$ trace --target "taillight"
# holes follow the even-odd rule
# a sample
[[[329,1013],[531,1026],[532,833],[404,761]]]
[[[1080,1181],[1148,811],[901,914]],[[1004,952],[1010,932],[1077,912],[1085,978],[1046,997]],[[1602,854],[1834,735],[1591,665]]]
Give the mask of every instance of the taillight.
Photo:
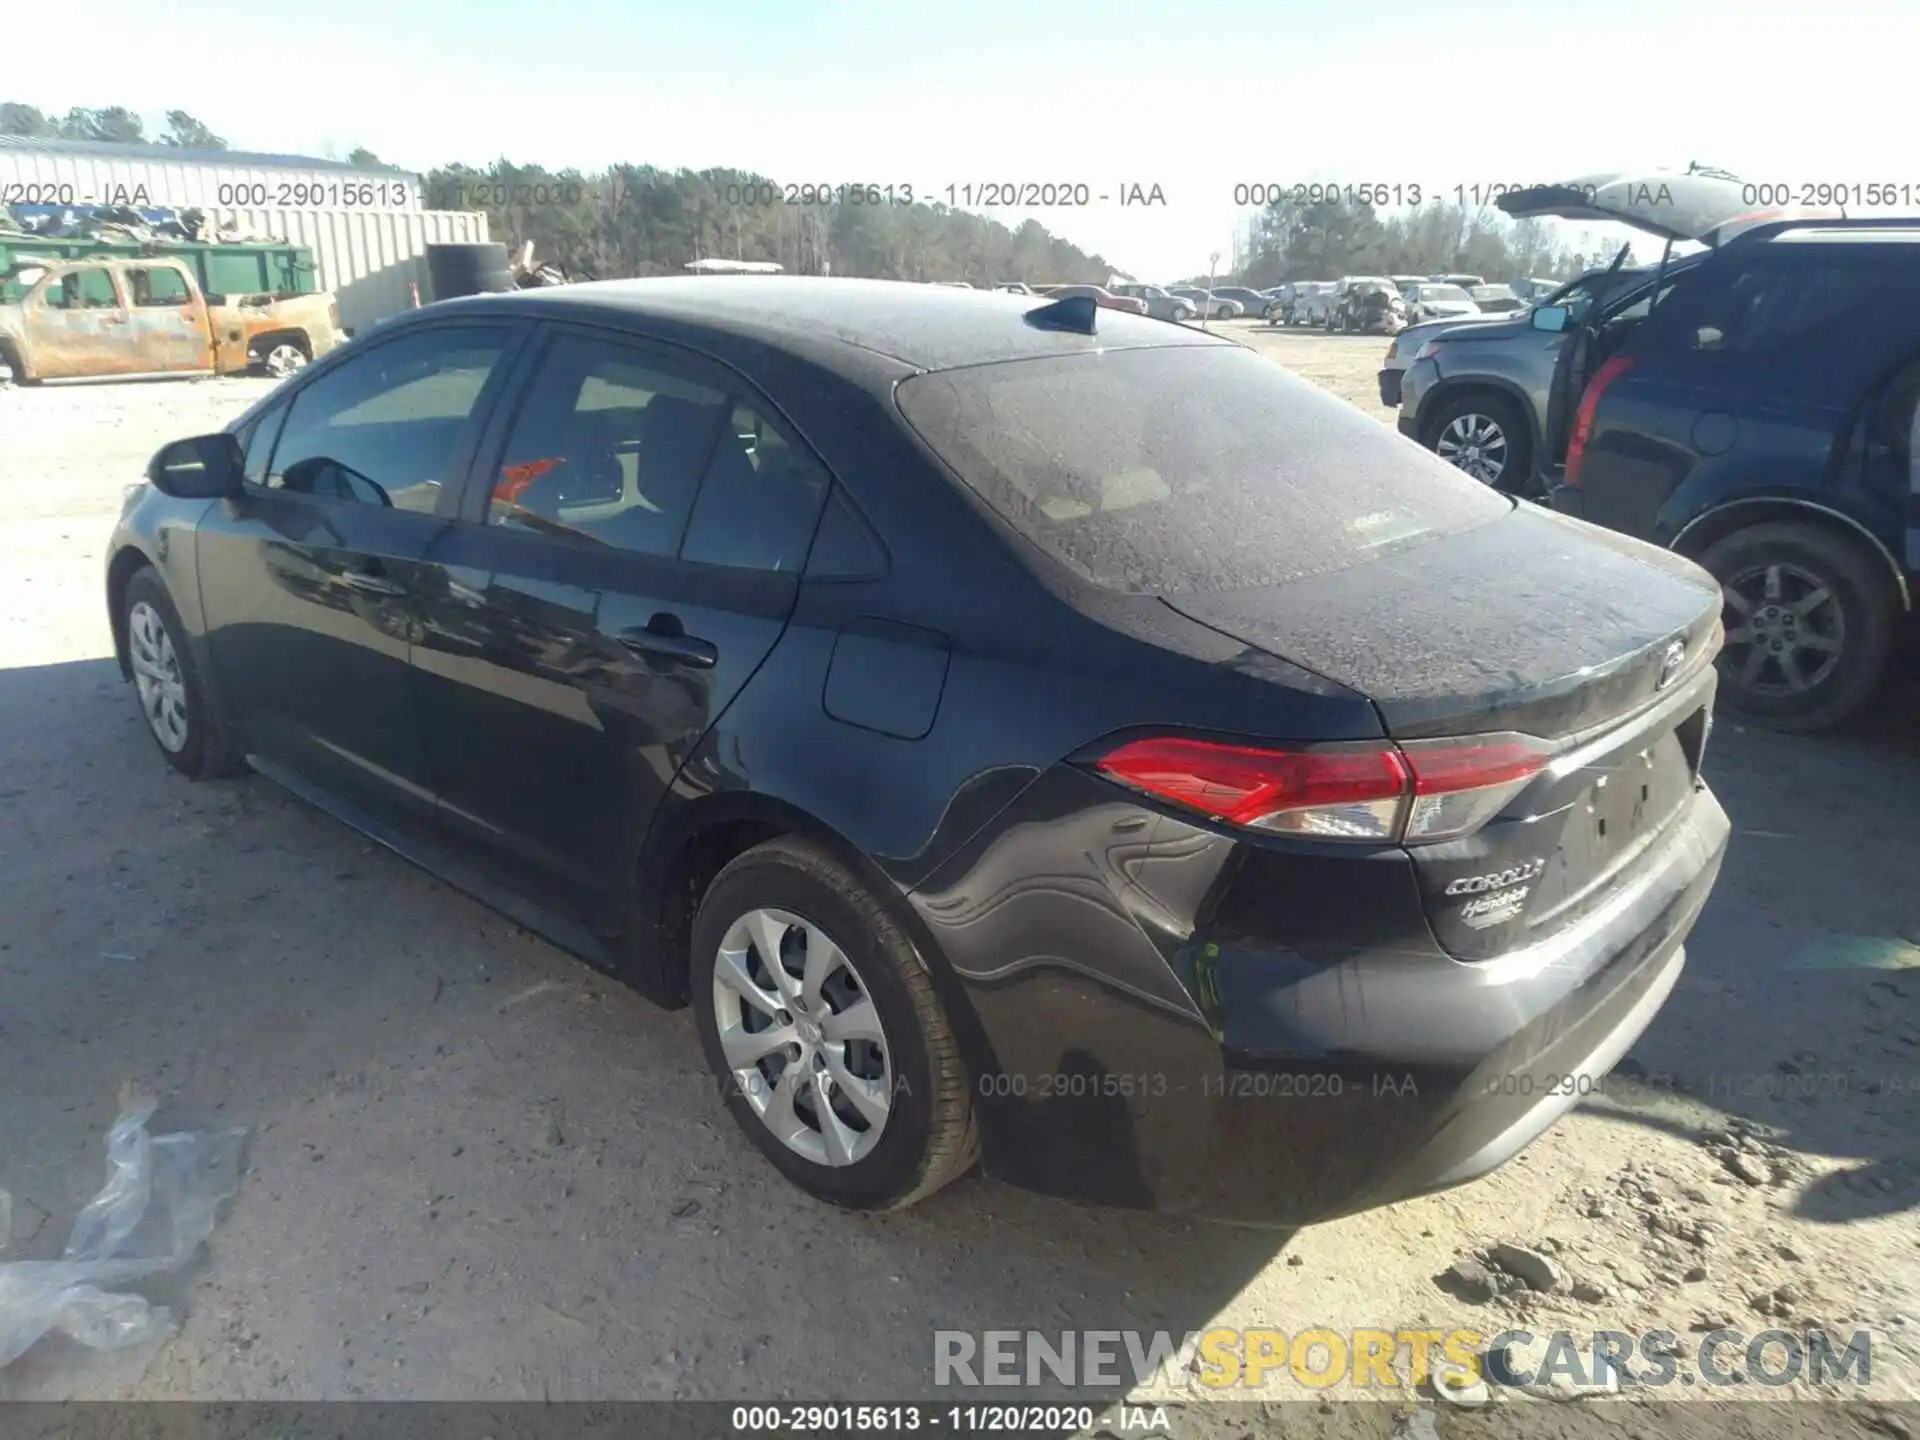
[[[1636,364],[1631,357],[1617,356],[1604,363],[1588,386],[1579,405],[1569,441],[1562,484],[1571,489],[1581,486],[1581,473],[1598,406],[1608,387]]]
[[[1547,764],[1552,752],[1546,743],[1514,733],[1395,744],[1389,742],[1290,749],[1254,748],[1168,736],[1125,743],[1096,761],[1098,771],[1131,788],[1234,825],[1270,832],[1322,839],[1415,844],[1457,838],[1484,825]]]

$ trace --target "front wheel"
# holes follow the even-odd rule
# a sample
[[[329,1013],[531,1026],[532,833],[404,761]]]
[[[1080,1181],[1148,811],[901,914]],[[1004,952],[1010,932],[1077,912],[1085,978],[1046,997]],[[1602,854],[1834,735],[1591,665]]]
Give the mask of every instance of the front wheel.
[[[1738,531],[1717,541],[1700,556],[1700,563],[1722,583],[1725,644],[1719,659],[1723,707],[1777,730],[1802,733],[1825,729],[1854,716],[1871,701],[1884,676],[1897,628],[1898,599],[1885,566],[1858,544],[1832,531],[1787,523],[1767,523]]]
[[[137,572],[128,583],[123,600],[123,622],[131,671],[143,719],[168,764],[194,778],[211,778],[241,773],[246,767],[231,745],[230,732],[187,646],[184,627],[162,581],[150,567]]]
[[[1517,404],[1502,396],[1489,394],[1468,394],[1446,402],[1426,426],[1427,444],[1439,457],[1489,486],[1515,494],[1528,482],[1531,471],[1531,437]]]
[[[979,1153],[967,1073],[930,973],[908,936],[862,879],[818,846],[785,837],[748,850],[723,869],[702,899],[693,927],[690,984],[702,1045],[734,1120],[785,1177],[819,1199],[848,1209],[903,1209],[970,1170]]]

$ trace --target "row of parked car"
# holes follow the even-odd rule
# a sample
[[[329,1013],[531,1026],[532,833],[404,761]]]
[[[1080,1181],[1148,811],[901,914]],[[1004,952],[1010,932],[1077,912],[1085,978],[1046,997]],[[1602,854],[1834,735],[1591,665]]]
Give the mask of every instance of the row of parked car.
[[[1557,280],[1529,279],[1510,284],[1490,283],[1478,275],[1450,274],[1431,276],[1348,276],[1336,281],[1298,281],[1275,287],[1262,314],[1270,323],[1348,331],[1396,333],[1400,328],[1427,320],[1495,316],[1517,312],[1558,286]]]
[[[1510,216],[1620,222],[1651,234],[1667,247],[1659,265],[1630,268],[1624,246],[1610,266],[1569,280],[1517,314],[1447,316],[1414,324],[1393,338],[1378,377],[1381,403],[1398,408],[1399,430],[1488,485],[1673,549],[1705,566],[1725,587],[1723,704],[1777,728],[1807,732],[1837,724],[1866,708],[1895,664],[1920,573],[1920,233],[1920,219],[1847,218],[1798,210],[1754,211],[1736,178],[1711,170],[1649,182],[1610,177],[1504,195],[1498,203]]]

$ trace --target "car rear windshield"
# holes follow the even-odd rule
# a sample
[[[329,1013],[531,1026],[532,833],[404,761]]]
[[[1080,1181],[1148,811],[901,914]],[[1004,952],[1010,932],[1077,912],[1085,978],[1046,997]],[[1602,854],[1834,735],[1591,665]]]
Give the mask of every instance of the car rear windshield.
[[[1490,488],[1416,448],[1384,425],[1243,347],[1220,345],[1095,352],[970,367],[913,377],[897,387],[901,411],[928,444],[999,516],[1051,555],[1101,586],[1129,592],[1175,594],[1266,586],[1336,571],[1437,536],[1469,529],[1509,513],[1510,503]]]

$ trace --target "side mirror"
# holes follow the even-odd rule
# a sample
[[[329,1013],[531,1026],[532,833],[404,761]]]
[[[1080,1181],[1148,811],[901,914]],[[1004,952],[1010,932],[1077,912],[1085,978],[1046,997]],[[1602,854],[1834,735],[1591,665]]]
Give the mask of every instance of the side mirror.
[[[205,499],[229,497],[241,493],[245,457],[236,437],[223,432],[175,441],[160,448],[148,466],[148,481],[162,494],[181,499]]]
[[[1559,333],[1565,329],[1571,317],[1571,311],[1565,306],[1542,306],[1534,309],[1531,314],[1531,327],[1536,330],[1551,333]]]

